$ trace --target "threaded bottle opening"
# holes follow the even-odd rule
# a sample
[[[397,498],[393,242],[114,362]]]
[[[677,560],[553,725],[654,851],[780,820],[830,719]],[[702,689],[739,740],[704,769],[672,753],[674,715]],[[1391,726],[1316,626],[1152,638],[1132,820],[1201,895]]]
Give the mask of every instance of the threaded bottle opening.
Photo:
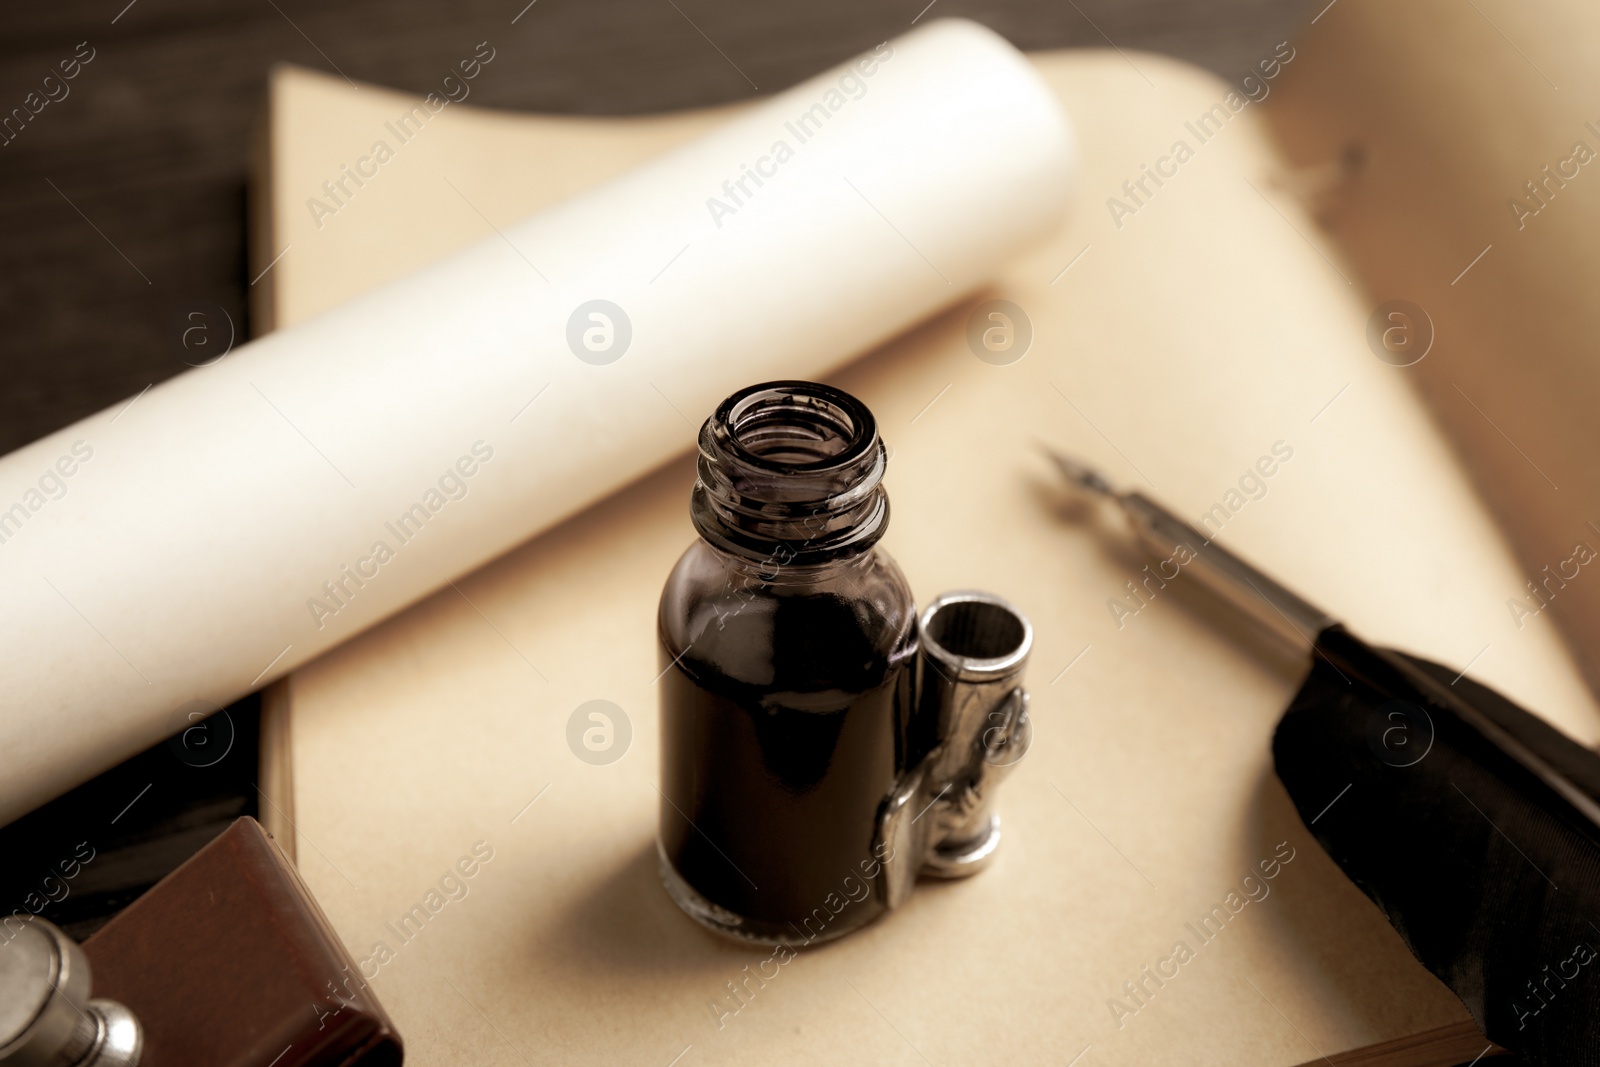
[[[802,566],[862,553],[881,537],[887,524],[888,504],[881,483],[887,456],[871,412],[857,398],[830,386],[804,381],[776,381],[748,387],[730,396],[704,424],[699,437],[698,477],[691,501],[691,515],[700,534],[714,546],[750,559]]]

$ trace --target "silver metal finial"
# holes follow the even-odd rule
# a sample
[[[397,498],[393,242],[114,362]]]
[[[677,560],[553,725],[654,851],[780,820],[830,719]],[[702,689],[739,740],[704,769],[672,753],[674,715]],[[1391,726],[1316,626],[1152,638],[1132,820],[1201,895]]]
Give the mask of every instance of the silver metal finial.
[[[123,1004],[90,998],[91,978],[89,963],[81,948],[50,922],[35,916],[19,926],[6,925],[0,947],[0,1065],[7,1067],[137,1067],[143,1051],[143,1035],[139,1023]]]

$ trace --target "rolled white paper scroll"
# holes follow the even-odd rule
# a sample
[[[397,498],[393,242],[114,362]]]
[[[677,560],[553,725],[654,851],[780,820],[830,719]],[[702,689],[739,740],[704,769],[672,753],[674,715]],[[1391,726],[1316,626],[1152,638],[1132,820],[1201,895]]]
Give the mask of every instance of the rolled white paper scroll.
[[[690,448],[693,432],[665,395],[705,410],[739,386],[770,378],[819,376],[971,290],[1061,216],[1075,167],[1073,138],[1055,100],[1018,51],[976,24],[933,23],[760,104],[715,133],[322,317],[274,334],[0,459],[0,656],[0,824],[183,727],[188,711],[213,708],[259,687]]]

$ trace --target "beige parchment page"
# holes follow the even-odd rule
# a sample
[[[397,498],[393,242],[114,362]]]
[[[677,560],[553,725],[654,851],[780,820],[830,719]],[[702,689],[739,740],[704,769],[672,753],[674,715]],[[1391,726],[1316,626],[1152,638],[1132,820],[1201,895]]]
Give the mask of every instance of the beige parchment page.
[[[1120,625],[1109,607],[1144,563],[1114,521],[1064,494],[1032,448],[1041,440],[1083,455],[1198,519],[1279,443],[1293,455],[1227,518],[1220,538],[1376,639],[1463,666],[1491,642],[1472,670],[1588,742],[1600,735],[1600,717],[1558,639],[1547,629],[1514,630],[1502,603],[1523,581],[1507,547],[1400,372],[1375,360],[1363,342],[1368,296],[1287,192],[1253,105],[1202,143],[1185,127],[1230,92],[1214,78],[1161,57],[1105,51],[1035,56],[1080,129],[1085,173],[1070,223],[1037,252],[1015,261],[986,295],[1020,304],[1035,330],[1030,351],[1010,366],[980,362],[965,339],[975,299],[924,324],[834,378],[873,406],[890,446],[893,521],[885,542],[923,600],[952,587],[990,588],[1018,602],[1034,620],[1034,747],[1001,796],[1006,836],[997,866],[968,882],[921,886],[907,907],[845,941],[798,954],[733,1012],[727,988],[768,956],[709,936],[678,913],[656,881],[655,601],[670,566],[694,535],[686,512],[693,465],[681,459],[290,676],[299,866],[403,1033],[411,1064],[1020,1063],[1141,1065],[1466,1062],[1484,1049],[1461,1005],[1413,960],[1377,912],[1320,851],[1270,771],[1269,738],[1299,674],[1180,581]],[[704,114],[623,123],[487,115],[418,156],[472,175],[485,216],[512,216],[619,168],[715,120]],[[283,322],[479,235],[481,221],[393,233],[429,203],[420,177],[367,226],[347,229],[307,289],[283,272]],[[277,82],[280,119],[321,145],[387,106],[332,79],[288,71]],[[626,755],[604,767],[578,761],[564,740],[570,714],[591,698],[616,702],[633,727]],[[1296,858],[1208,944],[1186,930],[1283,842]],[[391,929],[479,841],[495,856],[407,942]],[[1195,956],[1121,1024],[1107,1003],[1182,940]],[[1118,225],[1106,201],[1184,140],[1193,154]],[[328,162],[300,155],[274,172],[304,181]],[[708,408],[683,410],[684,450]]]
[[[1520,580],[1506,591],[1502,610],[1528,630],[1567,634],[1592,687],[1600,685],[1600,578],[1586,562],[1600,552],[1600,360],[1598,356],[1600,243],[1600,7],[1580,0],[1475,0],[1470,5],[1441,0],[1342,0],[1302,36],[1301,54],[1268,107],[1276,134],[1295,164],[1316,169],[1356,149],[1361,162],[1322,202],[1325,222],[1372,291],[1371,305],[1402,298],[1421,307],[1431,321],[1434,347],[1409,375],[1448,437],[1454,441],[1517,550]]]

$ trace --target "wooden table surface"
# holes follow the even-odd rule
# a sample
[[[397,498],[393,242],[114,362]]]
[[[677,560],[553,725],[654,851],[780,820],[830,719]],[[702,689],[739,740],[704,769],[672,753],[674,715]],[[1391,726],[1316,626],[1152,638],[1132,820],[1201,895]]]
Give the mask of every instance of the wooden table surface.
[[[649,112],[723,103],[781,89],[923,20],[958,15],[983,21],[1025,49],[1108,46],[1168,52],[1235,78],[1326,0],[963,0],[757,4],[716,0],[270,0],[59,0],[7,6],[0,33],[0,119],[21,107],[64,58],[93,54],[62,96],[25,121],[13,118],[0,164],[0,454],[136,393],[200,359],[183,332],[199,322],[225,331],[219,308],[246,329],[246,172],[249,137],[262,105],[265,72],[273,62],[286,61],[421,93],[429,90],[479,41],[489,41],[499,58],[473,85],[472,103],[495,107],[585,114]]]

